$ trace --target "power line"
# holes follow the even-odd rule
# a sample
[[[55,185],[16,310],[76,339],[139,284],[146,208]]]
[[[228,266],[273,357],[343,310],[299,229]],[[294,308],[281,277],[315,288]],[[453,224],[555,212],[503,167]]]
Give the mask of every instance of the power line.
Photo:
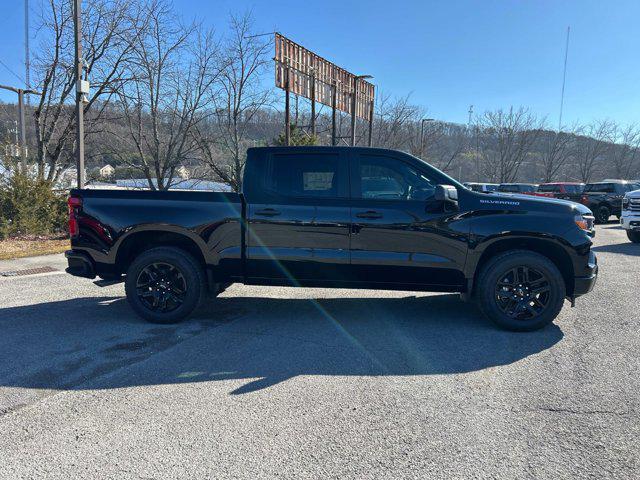
[[[14,71],[7,65],[1,60],[0,61],[0,65],[4,66],[5,69],[14,76],[26,85],[26,82],[24,78],[19,75]]]

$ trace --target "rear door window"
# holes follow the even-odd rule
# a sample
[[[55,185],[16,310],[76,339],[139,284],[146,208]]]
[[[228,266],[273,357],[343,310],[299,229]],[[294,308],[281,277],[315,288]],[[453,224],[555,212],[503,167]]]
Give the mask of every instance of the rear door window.
[[[275,154],[271,157],[266,180],[266,189],[281,196],[292,197],[326,198],[347,196],[346,181],[343,177],[345,169],[340,167],[340,156],[336,153],[297,153],[295,154]]]

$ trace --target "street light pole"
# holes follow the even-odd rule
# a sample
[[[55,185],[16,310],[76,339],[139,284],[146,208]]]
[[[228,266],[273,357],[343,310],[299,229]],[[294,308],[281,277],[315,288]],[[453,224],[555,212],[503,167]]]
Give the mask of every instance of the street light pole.
[[[81,4],[81,0],[74,0],[74,32],[75,54],[76,98],[75,113],[76,111],[76,146],[77,186],[79,188],[83,188],[85,183],[84,152],[83,92],[82,82],[83,64],[82,51]]]

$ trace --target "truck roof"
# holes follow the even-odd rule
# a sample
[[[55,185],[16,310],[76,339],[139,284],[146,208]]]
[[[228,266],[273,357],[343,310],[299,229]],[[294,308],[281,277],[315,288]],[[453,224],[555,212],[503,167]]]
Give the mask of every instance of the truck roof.
[[[382,153],[402,153],[409,155],[408,153],[397,150],[375,147],[353,146],[267,146],[263,147],[251,147],[247,149],[247,153],[254,152],[272,152],[277,151],[281,152],[284,151],[288,152],[305,151],[305,152],[312,151],[316,151],[320,152],[325,151],[364,151]]]

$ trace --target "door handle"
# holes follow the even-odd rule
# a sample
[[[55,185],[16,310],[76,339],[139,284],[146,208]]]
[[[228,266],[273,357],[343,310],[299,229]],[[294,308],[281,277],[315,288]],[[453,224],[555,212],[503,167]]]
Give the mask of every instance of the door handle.
[[[375,211],[369,210],[371,211],[361,212],[357,214],[356,213],[356,217],[366,219],[378,219],[383,217],[384,216],[380,213]]]
[[[281,214],[281,212],[272,208],[264,208],[266,209],[259,210],[255,212],[255,215],[271,217],[272,216],[276,216]]]

